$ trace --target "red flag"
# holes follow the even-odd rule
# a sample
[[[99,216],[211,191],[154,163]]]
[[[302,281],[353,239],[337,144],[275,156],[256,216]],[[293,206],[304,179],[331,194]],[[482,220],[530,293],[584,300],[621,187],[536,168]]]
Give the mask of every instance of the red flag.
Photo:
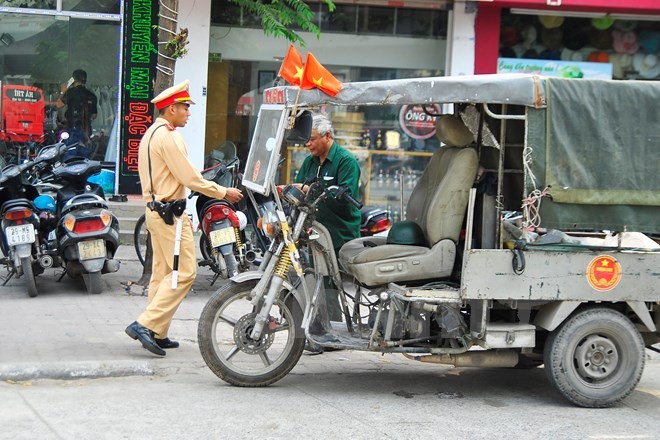
[[[283,78],[291,84],[295,86],[300,86],[303,72],[302,56],[293,45],[290,45],[282,64],[278,76]]]
[[[308,52],[303,72],[302,79],[300,86],[303,89],[309,89],[318,88],[322,91],[331,96],[335,96],[343,88],[343,84],[338,80],[323,66],[316,59],[311,52]]]

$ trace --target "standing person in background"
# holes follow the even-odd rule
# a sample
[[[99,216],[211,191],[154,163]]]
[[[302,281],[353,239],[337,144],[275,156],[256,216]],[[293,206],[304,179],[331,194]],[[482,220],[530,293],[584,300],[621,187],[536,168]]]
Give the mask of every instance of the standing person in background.
[[[334,137],[334,132],[331,122],[325,115],[317,114],[313,116],[312,132],[310,138],[306,144],[311,154],[305,158],[296,177],[296,183],[301,184],[301,189],[306,192],[308,187],[302,183],[317,178],[326,187],[334,185],[347,187],[354,198],[359,198],[360,167],[356,158],[347,150],[336,143]],[[343,244],[360,236],[361,215],[359,209],[351,204],[331,198],[327,198],[317,206],[316,220],[327,228],[331,235],[336,256]],[[326,279],[326,298],[329,318],[333,321],[342,321],[342,314],[337,291],[332,289],[332,283]]]
[[[185,141],[176,128],[186,126],[190,113],[189,106],[193,104],[188,89],[188,80],[163,91],[152,100],[159,112],[158,118],[141,139],[138,155],[138,166],[143,198],[147,202],[146,224],[150,234],[153,252],[152,273],[148,289],[147,309],[125,331],[132,339],[138,339],[147,350],[159,356],[165,356],[165,349],[177,348],[179,343],[168,338],[168,332],[174,314],[195,280],[197,263],[190,219],[185,213],[187,187],[215,199],[225,199],[234,204],[244,197],[239,189],[222,187],[213,182],[205,180],[189,158]],[[178,221],[184,223],[180,228],[180,243],[178,261],[174,255]]]
[[[92,131],[92,122],[97,116],[97,98],[95,94],[86,87],[87,77],[87,73],[81,69],[77,69],[73,71],[69,86],[60,98],[61,103],[66,107],[64,114],[66,122],[66,128],[70,130],[81,130],[85,137],[90,138]]]

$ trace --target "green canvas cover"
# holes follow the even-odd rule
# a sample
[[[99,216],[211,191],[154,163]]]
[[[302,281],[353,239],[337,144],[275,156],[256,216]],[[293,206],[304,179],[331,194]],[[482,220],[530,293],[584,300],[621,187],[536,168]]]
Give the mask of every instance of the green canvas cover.
[[[642,81],[611,81],[544,78],[547,105],[545,109],[528,109],[528,122],[527,144],[532,150],[531,171],[538,189],[548,188],[549,197],[542,198],[541,217],[543,226],[567,229],[596,229],[629,230],[656,233],[660,230],[660,116],[657,109],[660,102],[660,82]],[[533,190],[532,179],[527,178],[527,192]]]

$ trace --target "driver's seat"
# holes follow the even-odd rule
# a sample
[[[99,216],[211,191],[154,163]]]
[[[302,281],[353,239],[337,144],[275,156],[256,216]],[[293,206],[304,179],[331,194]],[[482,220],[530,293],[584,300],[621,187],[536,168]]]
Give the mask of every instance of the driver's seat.
[[[478,156],[475,149],[445,146],[435,152],[414,189],[407,205],[407,219],[416,222],[421,228],[425,236],[428,246],[400,244],[388,244],[385,237],[363,237],[348,242],[339,250],[339,260],[344,269],[364,285],[369,286],[381,285],[390,282],[419,281],[449,277],[453,269],[459,237],[467,207],[469,192],[475,180],[478,167]]]

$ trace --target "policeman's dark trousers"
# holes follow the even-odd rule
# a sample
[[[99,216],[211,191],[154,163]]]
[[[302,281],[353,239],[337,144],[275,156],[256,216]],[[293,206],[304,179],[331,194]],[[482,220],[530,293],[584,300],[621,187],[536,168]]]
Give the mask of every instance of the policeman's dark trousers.
[[[167,337],[173,316],[182,301],[189,291],[196,277],[196,260],[194,242],[190,220],[184,212],[181,218],[183,222],[178,269],[178,283],[176,289],[172,289],[172,279],[176,222],[172,225],[167,225],[161,218],[158,213],[146,209],[146,223],[152,241],[153,255],[152,273],[148,289],[148,296],[147,309],[138,317],[138,322],[145,327],[153,331],[156,338],[163,339]]]

